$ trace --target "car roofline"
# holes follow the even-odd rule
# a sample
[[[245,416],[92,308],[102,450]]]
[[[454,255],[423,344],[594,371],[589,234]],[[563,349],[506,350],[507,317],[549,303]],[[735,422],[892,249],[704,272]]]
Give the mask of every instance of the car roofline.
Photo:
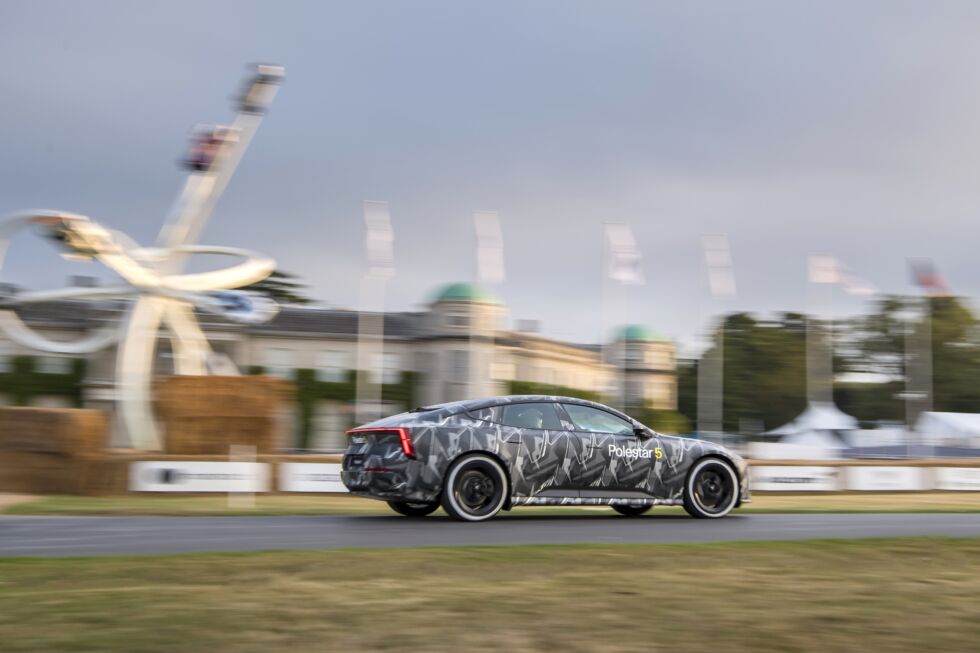
[[[459,402],[465,407],[464,411],[476,410],[515,403],[568,403],[587,406],[613,413],[635,424],[642,424],[625,413],[614,408],[595,401],[574,397],[555,395],[502,395],[498,396]]]

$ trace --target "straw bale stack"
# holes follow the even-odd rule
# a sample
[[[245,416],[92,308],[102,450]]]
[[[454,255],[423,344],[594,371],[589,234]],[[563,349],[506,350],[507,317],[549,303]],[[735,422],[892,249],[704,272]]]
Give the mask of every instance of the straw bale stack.
[[[51,493],[82,493],[92,477],[97,475],[96,467],[108,435],[108,419],[102,411],[87,409],[21,407],[1,407],[0,412],[0,491],[46,494]]]
[[[285,441],[285,434],[280,431],[281,413],[293,391],[292,384],[272,376],[170,376],[159,381],[156,388],[157,412],[164,430],[165,452],[169,454],[190,455],[228,455],[230,445],[255,445],[257,453],[269,453],[279,450]]]

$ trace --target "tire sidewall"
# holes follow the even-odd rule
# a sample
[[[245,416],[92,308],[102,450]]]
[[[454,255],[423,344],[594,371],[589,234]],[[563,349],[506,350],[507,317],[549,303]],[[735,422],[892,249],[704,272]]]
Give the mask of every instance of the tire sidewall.
[[[685,482],[684,493],[684,506],[688,513],[698,518],[715,519],[727,516],[737,505],[740,493],[740,485],[738,476],[731,464],[723,459],[715,457],[707,457],[697,461],[689,473]],[[730,477],[733,485],[733,492],[731,501],[724,511],[717,513],[706,512],[696,500],[693,486],[695,479],[701,470],[708,465],[719,465],[724,468]]]
[[[442,505],[445,511],[453,518],[465,521],[474,522],[486,521],[495,516],[502,508],[506,502],[509,495],[509,481],[505,471],[500,463],[490,456],[479,454],[473,454],[460,459],[454,463],[447,474],[442,497]],[[472,515],[456,502],[453,486],[460,472],[464,470],[469,465],[476,462],[480,462],[488,465],[495,471],[502,488],[499,499],[493,509],[484,515]]]

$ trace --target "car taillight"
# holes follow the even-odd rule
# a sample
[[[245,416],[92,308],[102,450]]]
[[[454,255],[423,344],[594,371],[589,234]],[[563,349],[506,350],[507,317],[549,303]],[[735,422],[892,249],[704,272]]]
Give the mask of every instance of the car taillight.
[[[402,449],[405,456],[414,459],[416,455],[413,443],[406,428],[401,428],[397,429]]]
[[[352,438],[360,434],[381,433],[397,433],[402,451],[406,457],[416,459],[416,454],[415,449],[407,428],[377,428],[353,429],[348,431],[347,435]]]

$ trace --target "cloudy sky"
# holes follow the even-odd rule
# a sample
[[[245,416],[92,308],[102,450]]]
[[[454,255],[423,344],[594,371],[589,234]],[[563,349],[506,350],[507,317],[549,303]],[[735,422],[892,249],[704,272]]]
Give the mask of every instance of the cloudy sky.
[[[957,293],[980,296],[976,257],[980,227],[980,4],[969,2],[364,2],[64,2],[1,0],[0,5],[0,215],[28,208],[59,208],[81,213],[151,243],[183,178],[176,164],[194,124],[231,120],[228,98],[250,61],[274,61],[287,67],[287,81],[201,240],[266,252],[311,284],[313,294],[331,305],[355,307],[363,262],[362,200],[388,200],[394,225],[397,275],[388,287],[391,309],[419,308],[439,284],[474,277],[473,210],[498,210],[503,225],[507,280],[498,290],[515,319],[540,319],[547,334],[576,341],[595,341],[600,333],[602,222],[628,221],[639,240],[647,284],[610,295],[615,318],[641,322],[691,348],[713,312],[728,307],[760,312],[807,308],[806,255],[831,253],[886,292],[910,292],[907,258],[932,257]],[[57,287],[68,274],[93,274],[95,267],[61,262],[47,245],[23,235],[6,262],[1,278],[37,288]],[[704,233],[727,233],[732,245],[739,295],[722,308],[710,300],[700,246]],[[837,293],[828,309],[840,315],[862,310],[862,302]]]

